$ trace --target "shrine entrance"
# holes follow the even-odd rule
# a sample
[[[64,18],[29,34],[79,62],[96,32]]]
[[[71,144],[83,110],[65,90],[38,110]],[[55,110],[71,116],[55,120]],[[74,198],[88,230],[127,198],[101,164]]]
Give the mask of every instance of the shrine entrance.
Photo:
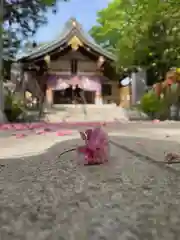
[[[63,90],[54,90],[53,93],[53,104],[71,104],[75,102],[79,104],[95,104],[95,91],[88,91],[82,90],[81,95],[82,95],[82,99],[81,97],[77,99],[74,92],[72,91],[71,93],[69,90],[69,94],[66,93],[68,93],[67,89]]]

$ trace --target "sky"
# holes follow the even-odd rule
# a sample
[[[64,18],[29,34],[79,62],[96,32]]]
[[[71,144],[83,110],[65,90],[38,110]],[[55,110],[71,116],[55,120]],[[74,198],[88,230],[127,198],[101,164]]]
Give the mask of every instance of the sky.
[[[48,24],[40,28],[35,36],[35,40],[39,43],[40,42],[44,42],[53,40],[58,36],[67,20],[72,17],[76,18],[78,22],[80,22],[85,30],[88,31],[95,23],[96,25],[96,15],[97,11],[98,11],[106,7],[107,7],[109,0],[71,0],[68,2],[60,2],[58,5],[58,12],[54,15],[50,10],[47,15],[48,19]]]

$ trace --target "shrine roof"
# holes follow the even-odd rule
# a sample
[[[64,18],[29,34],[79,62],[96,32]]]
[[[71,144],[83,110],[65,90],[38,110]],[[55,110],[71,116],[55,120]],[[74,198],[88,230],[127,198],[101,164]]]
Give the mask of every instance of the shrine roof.
[[[102,55],[113,61],[115,60],[115,56],[111,53],[104,49],[98,44],[95,41],[82,27],[80,23],[74,18],[72,18],[66,22],[64,27],[62,31],[59,35],[56,40],[46,43],[36,47],[24,54],[18,57],[17,60],[33,60],[33,59],[41,57],[47,54],[49,54],[56,49],[60,48],[64,44],[66,44],[71,38],[75,36],[79,38],[80,41],[85,45],[100,55]]]

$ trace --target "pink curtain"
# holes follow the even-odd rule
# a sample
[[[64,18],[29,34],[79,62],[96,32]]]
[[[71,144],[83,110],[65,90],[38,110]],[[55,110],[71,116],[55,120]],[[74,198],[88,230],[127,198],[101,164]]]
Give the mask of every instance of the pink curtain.
[[[75,76],[68,79],[68,77],[56,76],[49,76],[49,78],[47,84],[54,90],[62,90],[68,88],[69,85],[75,86],[77,85],[81,88],[88,91],[92,91],[101,92],[101,82],[99,78],[100,77],[87,77],[85,76],[81,77]]]
[[[101,83],[99,79],[98,78],[92,79],[88,77],[83,77],[82,80],[83,87],[81,87],[85,90],[90,91],[101,92]]]

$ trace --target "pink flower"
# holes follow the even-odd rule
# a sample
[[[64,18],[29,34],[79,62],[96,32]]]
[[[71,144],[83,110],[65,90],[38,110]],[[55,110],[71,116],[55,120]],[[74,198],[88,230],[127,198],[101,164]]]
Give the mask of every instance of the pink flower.
[[[105,162],[108,161],[109,149],[108,137],[101,127],[97,127],[93,129],[88,129],[84,132],[80,132],[81,137],[85,142],[85,146],[77,149],[79,152],[84,154],[85,165],[86,164],[100,164]]]

